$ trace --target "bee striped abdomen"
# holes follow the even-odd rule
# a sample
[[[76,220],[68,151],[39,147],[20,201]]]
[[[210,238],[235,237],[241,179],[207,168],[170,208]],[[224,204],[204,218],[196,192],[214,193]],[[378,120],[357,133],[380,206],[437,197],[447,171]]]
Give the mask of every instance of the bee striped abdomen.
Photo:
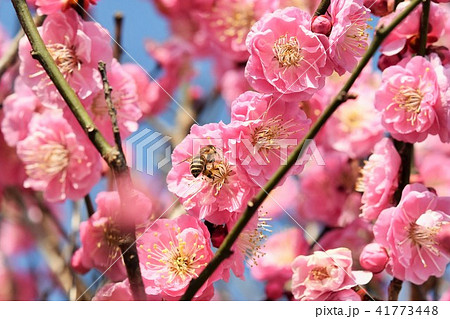
[[[198,156],[193,157],[192,161],[190,165],[190,170],[191,174],[195,177],[197,177],[204,171],[206,164],[206,160],[205,156],[201,155],[196,155]]]

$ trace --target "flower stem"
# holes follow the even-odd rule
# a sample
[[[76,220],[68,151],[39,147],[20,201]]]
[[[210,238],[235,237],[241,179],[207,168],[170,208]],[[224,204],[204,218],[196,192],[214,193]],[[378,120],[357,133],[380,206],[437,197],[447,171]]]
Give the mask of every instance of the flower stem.
[[[122,203],[125,204],[123,199],[126,198],[126,192],[131,189],[132,184],[130,174],[123,154],[118,148],[111,146],[97,128],[85,109],[75,92],[64,78],[47,49],[37,29],[25,0],[11,0],[20,23],[32,47],[31,56],[40,63],[83,129],[84,129],[90,140],[108,164],[115,177]],[[130,241],[120,246],[130,283],[132,293],[135,300],[146,300],[145,292],[140,270],[136,244],[135,230],[130,228],[129,233]]]
[[[322,114],[314,124],[301,142],[289,156],[285,165],[279,167],[275,173],[260,192],[248,203],[245,211],[225,239],[213,258],[201,273],[198,278],[192,280],[186,292],[181,298],[181,300],[190,300],[194,297],[196,293],[224,260],[232,254],[231,248],[240,234],[256,212],[268,195],[277,185],[295,163],[302,154],[305,145],[316,136],[318,132],[340,105],[348,99],[348,92],[364,68],[369,62],[376,52],[382,42],[395,27],[412,12],[414,8],[420,4],[423,0],[412,0],[408,6],[387,26],[379,28],[376,32],[373,40],[367,51],[340,91]]]

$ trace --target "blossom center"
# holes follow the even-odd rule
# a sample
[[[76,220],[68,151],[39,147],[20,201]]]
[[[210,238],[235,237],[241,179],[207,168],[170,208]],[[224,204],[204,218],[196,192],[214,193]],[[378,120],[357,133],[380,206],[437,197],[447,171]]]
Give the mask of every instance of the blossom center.
[[[406,111],[409,115],[408,122],[409,120],[413,126],[417,118],[418,115],[421,111],[421,103],[423,96],[419,89],[414,89],[410,87],[404,86],[400,86],[400,88],[395,96],[394,95],[393,101],[397,104],[399,109]]]
[[[234,173],[229,163],[225,161],[221,161],[223,162],[216,162],[212,163],[212,168],[207,170],[209,172],[202,174],[207,177],[207,179],[216,190],[215,195],[217,195],[222,188],[227,182],[229,176],[230,176]]]
[[[74,46],[68,46],[64,44],[58,43],[52,44],[46,44],[47,49],[57,65],[60,71],[66,79],[72,74],[74,70],[80,70],[82,62],[78,58],[76,54],[76,50]]]
[[[215,27],[224,27],[223,36],[222,34],[219,38],[220,41],[225,41],[227,37],[230,38],[234,38],[236,42],[240,44],[245,42],[245,39],[250,29],[255,22],[255,18],[253,4],[244,5],[240,3],[234,6],[231,13],[226,13],[226,15],[219,19],[214,22]],[[224,11],[220,12],[221,8],[217,8],[214,10],[222,16]]]
[[[99,241],[97,244],[97,248],[101,248],[103,244],[106,244],[106,248],[108,249],[108,258],[112,261],[117,258],[120,254],[121,250],[120,249],[120,245],[126,242],[126,238],[124,236],[114,225],[111,218],[108,218],[108,221],[102,225],[103,229],[103,241]]]
[[[269,151],[273,150],[280,149],[284,139],[286,139],[290,136],[299,131],[291,131],[291,128],[295,127],[295,126],[292,120],[287,121],[283,123],[282,115],[277,115],[277,116],[264,121],[262,124],[254,128],[252,133],[251,140],[252,145],[254,146],[256,151],[261,150],[266,156]]]
[[[441,229],[443,222],[437,222],[431,226],[425,226],[417,224],[417,222],[411,222],[406,228],[407,235],[406,239],[399,243],[401,245],[407,241],[410,241],[413,245],[417,247],[417,251],[422,263],[424,267],[428,267],[422,255],[422,250],[429,254],[430,253],[435,256],[439,257],[440,253],[436,237]],[[430,210],[429,209],[425,214],[431,214],[436,213]]]
[[[24,153],[25,157],[24,160],[28,163],[25,168],[28,176],[39,179],[50,176],[54,176],[62,171],[68,166],[69,162],[69,152],[65,146],[58,143],[49,143],[40,146],[37,150],[29,150]]]
[[[197,243],[198,234],[195,234],[195,241],[192,246],[187,249],[186,250],[187,242],[182,239],[174,239],[178,242],[175,245],[174,241],[169,241],[168,248],[164,243],[156,244],[153,245],[153,249],[147,249],[148,254],[147,258],[152,261],[146,262],[146,266],[150,266],[160,272],[166,271],[167,275],[162,274],[161,277],[166,278],[168,283],[172,282],[177,277],[183,281],[197,276],[197,270],[207,264],[201,261],[206,257],[202,254],[198,257],[198,253],[203,250],[205,246]],[[178,234],[181,229],[177,229]]]
[[[263,246],[262,244],[267,238],[266,232],[271,232],[271,226],[266,222],[272,219],[270,218],[264,217],[265,215],[258,218],[258,222],[256,228],[250,229],[245,229],[239,236],[237,243],[238,248],[245,257],[251,262],[249,266],[256,266],[258,259],[266,255],[266,253],[262,251]]]
[[[273,47],[273,51],[275,59],[279,62],[279,67],[285,67],[287,68],[293,66],[297,67],[303,58],[301,54],[301,50],[299,42],[297,37],[293,36],[289,37],[287,34],[282,36],[274,43]]]
[[[311,279],[315,281],[321,281],[330,277],[327,267],[320,266],[312,268],[309,273]]]

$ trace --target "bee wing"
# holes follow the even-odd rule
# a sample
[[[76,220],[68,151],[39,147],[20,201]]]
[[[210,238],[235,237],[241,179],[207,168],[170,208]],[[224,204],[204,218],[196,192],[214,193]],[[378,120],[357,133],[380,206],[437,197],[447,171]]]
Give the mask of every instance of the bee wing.
[[[180,162],[176,163],[176,165],[183,164],[181,163],[187,162],[192,163],[193,157],[191,157],[193,156],[189,157]]]

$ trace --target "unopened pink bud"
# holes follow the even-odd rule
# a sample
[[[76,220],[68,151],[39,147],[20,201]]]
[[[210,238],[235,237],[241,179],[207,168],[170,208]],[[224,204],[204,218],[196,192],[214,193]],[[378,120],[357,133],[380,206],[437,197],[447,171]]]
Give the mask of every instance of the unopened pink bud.
[[[382,55],[379,57],[378,62],[377,64],[379,69],[382,71],[387,68],[396,64],[402,60],[400,59],[402,59],[400,54],[399,54],[391,56],[383,55]]]
[[[378,273],[384,270],[388,261],[389,257],[385,248],[377,243],[372,243],[365,246],[360,255],[360,263],[363,268],[374,273]]]
[[[450,254],[450,222],[446,224],[442,225],[440,230],[438,234],[437,235],[437,240],[439,247],[439,249],[447,254]]]
[[[364,6],[370,9],[371,13],[376,16],[380,16],[378,17],[384,16],[394,11],[395,0],[364,0]]]
[[[316,33],[323,34],[327,36],[331,33],[332,25],[330,18],[324,15],[319,15],[321,16],[317,16],[313,17],[311,25],[311,30]]]

